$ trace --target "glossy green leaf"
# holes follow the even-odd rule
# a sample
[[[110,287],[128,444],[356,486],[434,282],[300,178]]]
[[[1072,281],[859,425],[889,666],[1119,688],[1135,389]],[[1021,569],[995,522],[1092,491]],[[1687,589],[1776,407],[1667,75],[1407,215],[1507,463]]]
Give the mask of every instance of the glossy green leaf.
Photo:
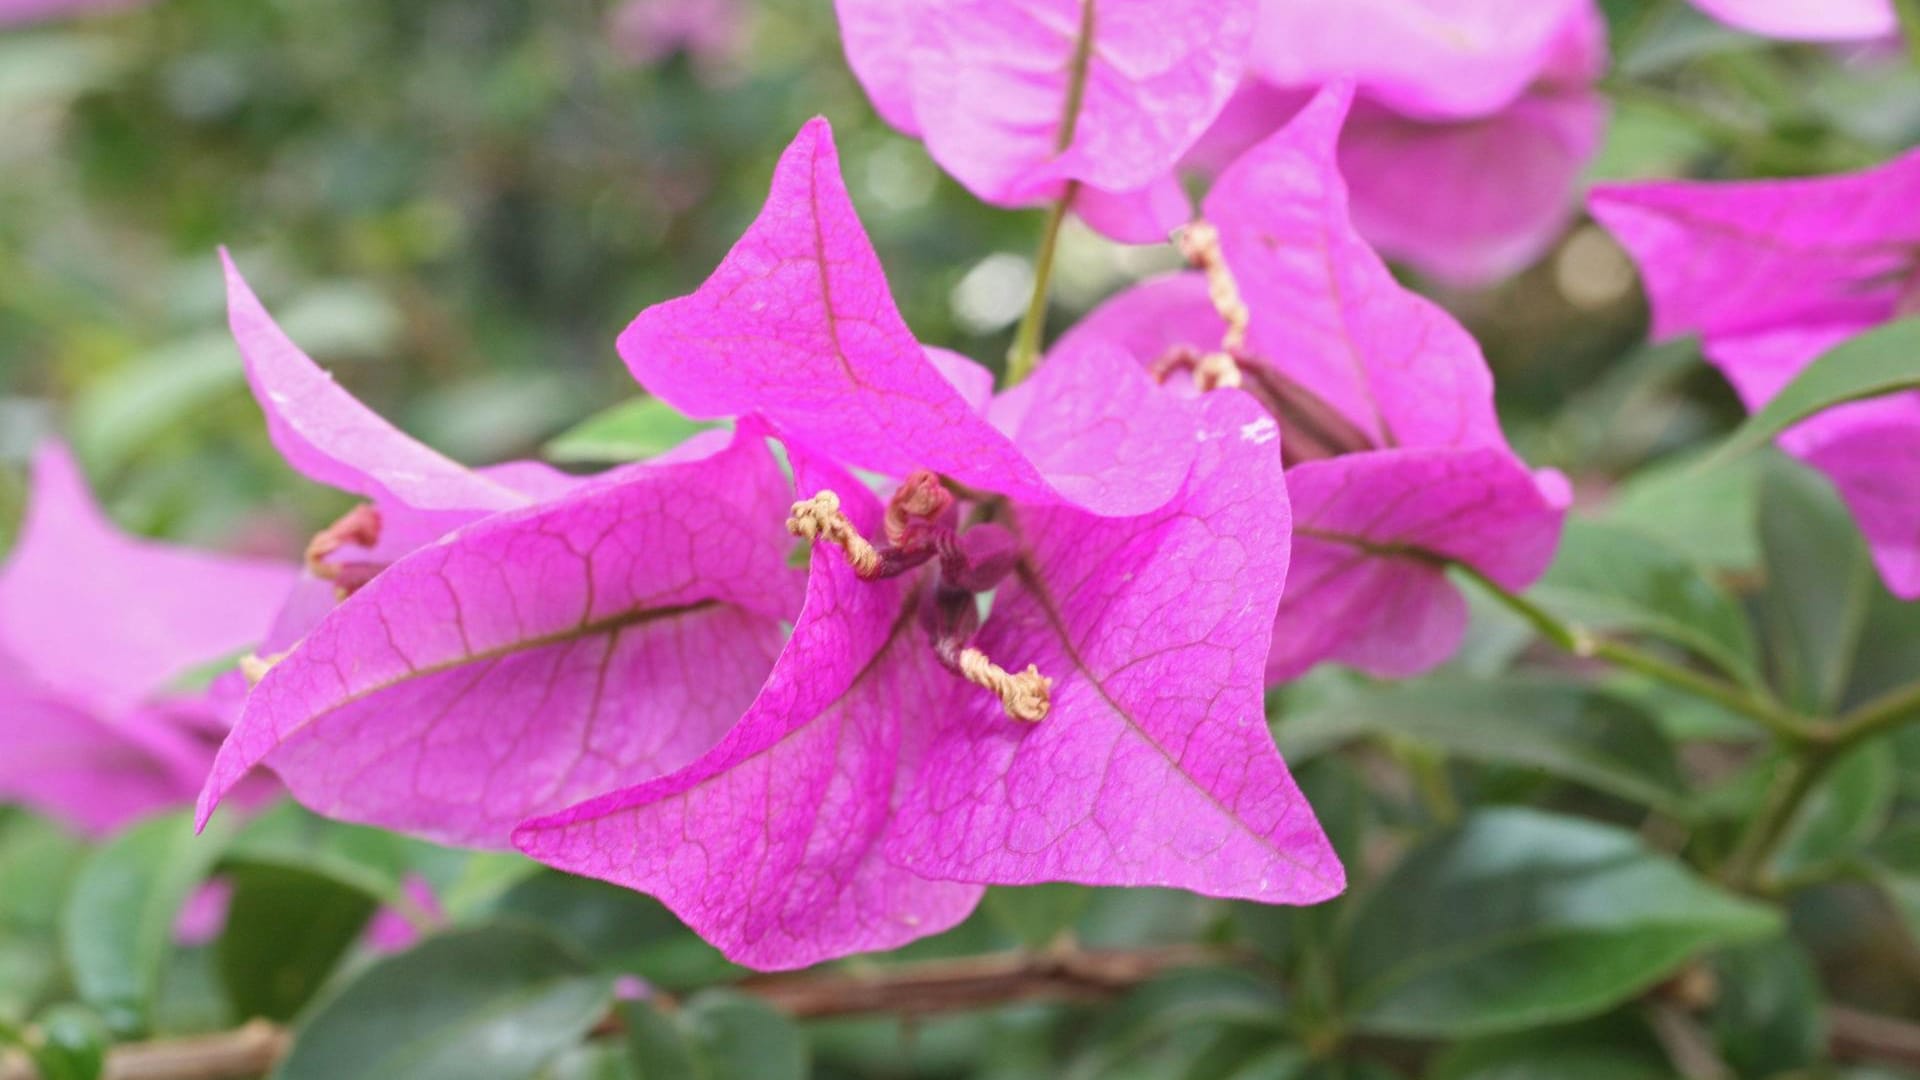
[[[691,932],[657,900],[643,894],[595,880],[545,870],[514,885],[491,908],[496,915],[534,922],[565,940],[603,969],[638,975],[663,988],[676,991],[728,981],[743,971]]]
[[[1763,476],[1760,522],[1768,584],[1761,601],[1765,634],[1779,690],[1789,703],[1810,713],[1825,714],[1841,700],[1849,681],[1873,591],[1879,587],[1865,546],[1843,505],[1823,477],[1783,458],[1772,463]]]
[[[411,1080],[526,1080],[583,1037],[605,1013],[611,1002],[611,983],[553,936],[527,926],[502,923],[436,936],[412,951],[377,962],[323,1001],[299,1031],[291,1051],[275,1075],[282,1080],[336,1080],[340,1077],[405,1077]]]
[[[1893,746],[1884,738],[1860,745],[1835,764],[1801,807],[1784,838],[1770,871],[1777,876],[1789,876],[1848,859],[1869,844],[1886,824],[1897,790]]]
[[[1789,937],[1781,937],[1735,946],[1712,958],[1718,992],[1709,1019],[1723,1058],[1742,1076],[1768,1076],[1817,1063],[1826,1052],[1825,996],[1806,950]]]
[[[1614,1016],[1586,1023],[1485,1037],[1458,1043],[1439,1055],[1426,1074],[1426,1080],[1595,1080],[1680,1080],[1651,1033],[1630,1017]]]
[[[1496,682],[1432,678],[1368,689],[1321,703],[1302,715],[1282,718],[1275,734],[1288,761],[1305,760],[1331,747],[1362,737],[1393,736],[1428,745],[1465,760],[1536,769],[1675,814],[1684,814],[1685,789],[1671,747],[1652,720],[1631,703],[1581,684],[1532,678],[1512,678]]]
[[[1705,574],[1684,553],[1627,528],[1574,521],[1564,530],[1557,557],[1545,576],[1529,592],[1529,597],[1563,618],[1596,630],[1647,635],[1687,648],[1741,682],[1758,681],[1756,645],[1745,614],[1735,599]]]
[[[1081,913],[1086,910],[1090,898],[1088,888],[1068,883],[1049,883],[1022,887],[996,887],[988,891],[984,904],[994,919],[1024,945],[1034,948],[1044,947],[1071,928]]]
[[[1339,970],[1346,984],[1346,1016],[1357,1029],[1393,1035],[1459,1037],[1510,1031],[1597,1014],[1650,986],[1702,951],[1775,933],[1781,921],[1772,909],[1721,892],[1666,855],[1651,851],[1634,832],[1599,823],[1519,808],[1473,812],[1462,825],[1419,844],[1361,902]]]
[[[96,851],[80,870],[68,900],[62,925],[62,940],[72,977],[83,1000],[98,1010],[118,1033],[134,1032],[146,1025],[179,910],[221,852],[223,839],[213,830],[196,838],[187,812],[152,817],[131,827]]]
[[[260,865],[240,867],[229,874],[234,887],[226,929],[217,946],[219,975],[237,1015],[289,1020],[312,998],[358,938],[376,909],[374,897],[328,876],[294,867]]]
[[[1894,321],[1846,340],[1818,357],[1736,430],[1715,453],[1709,465],[1757,449],[1793,425],[1832,406],[1920,387],[1920,316]]]
[[[629,462],[650,458],[671,449],[694,434],[718,425],[687,418],[656,398],[640,397],[603,410],[548,442],[543,450],[549,460],[565,463]]]

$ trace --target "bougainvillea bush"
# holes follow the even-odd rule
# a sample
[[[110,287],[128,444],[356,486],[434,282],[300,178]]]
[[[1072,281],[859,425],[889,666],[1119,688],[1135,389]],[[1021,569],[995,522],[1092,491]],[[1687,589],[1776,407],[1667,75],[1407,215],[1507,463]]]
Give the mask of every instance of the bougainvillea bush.
[[[1920,1077],[1920,149],[1920,7],[1899,0],[651,0],[0,2],[0,458],[0,820],[0,1078],[1248,1077],[1309,1079]]]

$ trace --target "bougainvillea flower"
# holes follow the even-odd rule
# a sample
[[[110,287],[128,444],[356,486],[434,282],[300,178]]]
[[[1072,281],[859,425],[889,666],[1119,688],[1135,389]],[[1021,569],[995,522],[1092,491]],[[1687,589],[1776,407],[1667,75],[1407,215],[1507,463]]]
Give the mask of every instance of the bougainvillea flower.
[[[1535,261],[1564,230],[1576,207],[1571,194],[1602,139],[1608,109],[1594,86],[1607,63],[1604,21],[1591,1],[1543,3],[1435,0],[1366,1],[1352,4],[1269,3],[1263,8],[1253,65],[1266,76],[1243,85],[1188,160],[1196,168],[1214,172],[1286,123],[1324,82],[1355,77],[1359,90],[1341,140],[1340,157],[1354,223],[1377,249],[1452,285],[1471,286],[1498,279]],[[1396,49],[1381,42],[1403,36],[1419,43]],[[1309,51],[1306,44],[1325,38],[1327,51]],[[1446,63],[1426,61],[1434,51],[1446,55]]]
[[[0,575],[0,798],[25,802],[90,834],[105,833],[142,814],[191,800],[229,716],[212,695],[173,693],[169,684],[255,644],[294,581],[293,568],[130,538],[113,528],[93,501],[76,464],[62,448],[48,444],[35,455],[29,509],[17,544]]]
[[[1594,192],[1593,215],[1626,246],[1639,266],[1652,306],[1655,337],[1699,333],[1707,358],[1722,370],[1748,407],[1756,410],[1824,351],[1855,334],[1920,307],[1920,151],[1862,172],[1823,178],[1732,182],[1653,182],[1607,186]],[[1829,476],[1855,515],[1887,586],[1903,598],[1920,597],[1920,393],[1905,393],[1833,407],[1787,431],[1779,445]]]
[[[789,968],[854,951],[889,948],[957,923],[988,884],[1049,881],[1166,886],[1272,902],[1315,902],[1340,891],[1343,872],[1264,729],[1259,680],[1287,562],[1289,515],[1271,420],[1237,395],[1196,403],[1157,393],[1136,365],[1104,346],[1041,371],[980,409],[966,403],[904,326],[841,182],[829,132],[816,120],[783,156],[763,213],[699,292],[645,311],[622,338],[622,353],[647,388],[691,414],[764,415],[787,444],[800,493],[791,527],[816,538],[806,603],[766,687],[720,745],[686,768],[524,824],[515,842],[541,861],[653,893],[734,960],[760,968]],[[901,480],[884,505],[840,466],[854,464]]]
[[[1493,409],[1491,375],[1473,338],[1438,306],[1400,286],[1351,225],[1334,151],[1351,93],[1342,85],[1323,92],[1290,124],[1224,172],[1205,202],[1205,220],[1187,238],[1218,236],[1191,249],[1206,268],[1145,282],[1097,309],[1057,346],[1056,354],[1104,342],[1120,347],[1175,385],[1236,383],[1254,394],[1279,421],[1295,515],[1293,568],[1278,616],[1268,678],[1285,680],[1326,659],[1385,676],[1406,676],[1431,668],[1453,653],[1465,631],[1466,604],[1444,575],[1445,563],[1465,563],[1510,590],[1527,586],[1550,563],[1568,496],[1564,478],[1553,472],[1532,473],[1508,448]]]
[[[269,765],[301,803],[327,816],[403,830],[448,843],[501,847],[518,820],[684,763],[710,746],[751,700],[780,648],[780,623],[799,606],[799,572],[785,564],[790,541],[779,523],[791,494],[758,429],[745,424],[727,439],[719,451],[619,470],[560,497],[491,515],[395,561],[342,603],[264,674],[216,762],[199,802],[202,824],[235,781],[257,764]]]
[[[1241,77],[1257,0],[1164,0],[1151,4],[1097,4],[1080,0],[835,0],[849,62],[882,117],[904,133],[922,137],[935,160],[975,195],[998,206],[1027,206],[1059,198],[1070,183],[1080,185],[1083,217],[1119,240],[1157,243],[1186,216],[1186,198],[1170,180],[1170,170],[1219,112]]]
[[[1892,0],[1692,0],[1695,7],[1732,26],[1757,34],[1784,39],[1818,41],[1850,41],[1883,38],[1895,33],[1898,25]]]
[[[1250,65],[1263,79],[1284,86],[1318,85],[1346,78],[1354,79],[1376,101],[1407,117],[1431,120],[1476,118],[1492,114],[1518,99],[1549,64],[1569,23],[1590,13],[1591,0],[1344,0],[1337,4],[1302,3],[1297,0],[1263,0]]]

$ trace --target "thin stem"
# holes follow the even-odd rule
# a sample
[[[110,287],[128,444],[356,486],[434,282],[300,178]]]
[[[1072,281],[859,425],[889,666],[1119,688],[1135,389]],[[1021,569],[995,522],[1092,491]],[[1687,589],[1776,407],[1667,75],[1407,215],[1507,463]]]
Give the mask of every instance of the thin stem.
[[[1767,862],[1786,837],[1799,809],[1837,755],[1828,747],[1813,747],[1786,759],[1759,811],[1739,838],[1721,876],[1732,886],[1745,890],[1755,890],[1760,886]]]
[[[1822,732],[1804,719],[1763,694],[1733,682],[1680,665],[1626,642],[1603,638],[1589,630],[1561,619],[1522,595],[1510,591],[1468,564],[1454,564],[1463,574],[1480,586],[1485,592],[1522,617],[1546,639],[1576,656],[1600,659],[1644,675],[1723,706],[1760,724],[1787,745],[1796,746],[1822,741]]]
[[[1920,720],[1920,680],[1876,697],[1842,716],[1828,733],[1828,739],[1842,747],[1849,747],[1909,722]]]
[[[1056,257],[1059,237],[1078,185],[1071,182],[1050,210],[1035,259],[1033,290],[1025,313],[1016,331],[1007,366],[1007,386],[1016,385],[1030,375],[1038,360],[1043,337],[1050,292],[1050,282]]]

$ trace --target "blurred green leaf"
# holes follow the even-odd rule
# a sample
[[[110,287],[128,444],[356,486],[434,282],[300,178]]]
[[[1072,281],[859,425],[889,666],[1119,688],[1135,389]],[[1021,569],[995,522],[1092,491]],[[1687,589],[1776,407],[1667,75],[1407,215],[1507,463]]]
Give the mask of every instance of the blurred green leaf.
[[[35,1022],[37,1036],[30,1047],[30,1054],[40,1074],[40,1080],[97,1080],[103,1073],[111,1036],[100,1016],[81,1006],[68,1004],[52,1007]]]
[[[1633,832],[1594,822],[1517,808],[1476,811],[1462,825],[1416,846],[1361,902],[1339,970],[1347,985],[1346,1016],[1355,1029],[1392,1035],[1461,1037],[1510,1031],[1597,1014],[1651,985],[1700,952],[1778,931],[1778,913],[1714,888],[1670,858],[1647,848]]]
[[[233,343],[224,333],[209,332],[151,352],[117,367],[85,389],[74,402],[71,429],[75,449],[96,471],[111,472],[126,466],[138,452],[164,433],[179,428],[212,403],[244,386],[244,374]]]
[[[1746,570],[1762,562],[1758,534],[1759,493],[1764,461],[1757,457],[1742,457],[1714,470],[1699,468],[1699,455],[1688,454],[1642,468],[1623,481],[1599,518],[1602,523],[1631,529],[1671,547],[1699,566],[1722,570]]]
[[[1089,889],[1065,882],[1019,887],[995,887],[989,890],[984,902],[994,918],[1023,944],[1032,948],[1044,947],[1070,928],[1089,903]]]
[[[692,933],[658,901],[643,894],[594,880],[545,870],[518,883],[504,893],[492,909],[495,914],[535,922],[570,943],[602,969],[638,975],[671,991],[728,981],[743,972],[710,945]]]
[[[1307,713],[1282,719],[1275,734],[1288,761],[1299,761],[1356,738],[1383,735],[1404,738],[1468,760],[1537,769],[1678,815],[1685,814],[1685,790],[1671,747],[1652,720],[1630,703],[1582,684],[1533,678],[1511,678],[1495,682],[1433,678],[1377,687],[1319,704]]]
[[[553,936],[524,925],[496,924],[436,936],[410,952],[379,961],[322,1001],[300,1030],[291,1051],[275,1075],[280,1080],[336,1080],[340,1077],[405,1077],[409,1080],[527,1080],[567,1047],[576,1044],[605,1013],[611,1001],[611,983]]]
[[[1845,509],[1823,477],[1798,464],[1776,458],[1763,475],[1760,524],[1768,584],[1761,600],[1762,620],[1780,692],[1791,705],[1811,713],[1826,714],[1841,700],[1848,684],[1873,590],[1879,588],[1865,546]]]
[[[226,928],[217,946],[220,977],[237,1015],[287,1021],[309,1002],[357,939],[376,909],[374,898],[327,875],[289,866],[243,866],[229,873],[234,887]]]
[[[1886,324],[1849,339],[1821,354],[1733,433],[1705,464],[1710,467],[1758,448],[1797,423],[1832,406],[1920,387],[1920,317],[1911,317]]]
[[[1779,851],[1771,863],[1770,872],[1777,877],[1791,876],[1848,859],[1866,847],[1885,825],[1896,795],[1895,753],[1889,740],[1877,739],[1856,747],[1834,765],[1803,804],[1784,837]]]
[[[1788,936],[1736,946],[1713,957],[1717,994],[1709,1019],[1723,1058],[1742,1076],[1768,1076],[1814,1064],[1824,1058],[1828,1040],[1824,1021],[1826,999],[1806,951]]]
[[[1426,1080],[1579,1080],[1680,1080],[1655,1039],[1644,1027],[1625,1017],[1614,1016],[1591,1022],[1473,1039],[1456,1044],[1439,1055],[1425,1075]]]
[[[82,999],[97,1009],[116,1033],[131,1034],[147,1026],[163,963],[172,944],[174,921],[190,893],[202,882],[223,848],[224,836],[217,825],[202,836],[194,836],[190,814],[184,811],[150,818],[127,829],[93,853],[80,870],[66,905],[61,935],[71,972]]]
[[[549,460],[564,463],[626,462],[647,459],[673,448],[695,433],[719,426],[714,423],[689,419],[658,398],[641,397],[614,406],[595,414],[547,443],[543,452]]]
[[[1920,823],[1909,823],[1890,829],[1873,844],[1865,863],[1870,877],[1885,894],[1902,920],[1914,945],[1920,948]]]
[[[1288,1015],[1280,987],[1249,972],[1222,968],[1175,971],[1150,981],[1098,1013],[1086,1042],[1063,1075],[1066,1080],[1089,1080],[1117,1075],[1123,1065],[1136,1065],[1150,1047],[1167,1040],[1186,1041],[1189,1053],[1179,1056],[1196,1058],[1210,1052],[1222,1028],[1245,1027],[1277,1034]]]
[[[1559,616],[1594,629],[1645,634],[1685,647],[1741,682],[1750,684],[1758,682],[1756,648],[1746,615],[1733,597],[1711,580],[1682,553],[1630,529],[1573,520],[1565,528],[1554,563],[1527,595]]]
[[[723,990],[702,993],[670,1015],[640,1001],[623,1002],[620,1008],[632,1064],[641,1080],[804,1080],[809,1075],[808,1054],[804,1038],[794,1023],[762,1001]]]
[[[402,884],[411,866],[409,856],[423,845],[395,833],[322,818],[290,800],[283,800],[246,823],[227,849],[222,865],[237,873],[278,869],[320,878],[338,888],[349,889],[383,905],[409,903]]]

